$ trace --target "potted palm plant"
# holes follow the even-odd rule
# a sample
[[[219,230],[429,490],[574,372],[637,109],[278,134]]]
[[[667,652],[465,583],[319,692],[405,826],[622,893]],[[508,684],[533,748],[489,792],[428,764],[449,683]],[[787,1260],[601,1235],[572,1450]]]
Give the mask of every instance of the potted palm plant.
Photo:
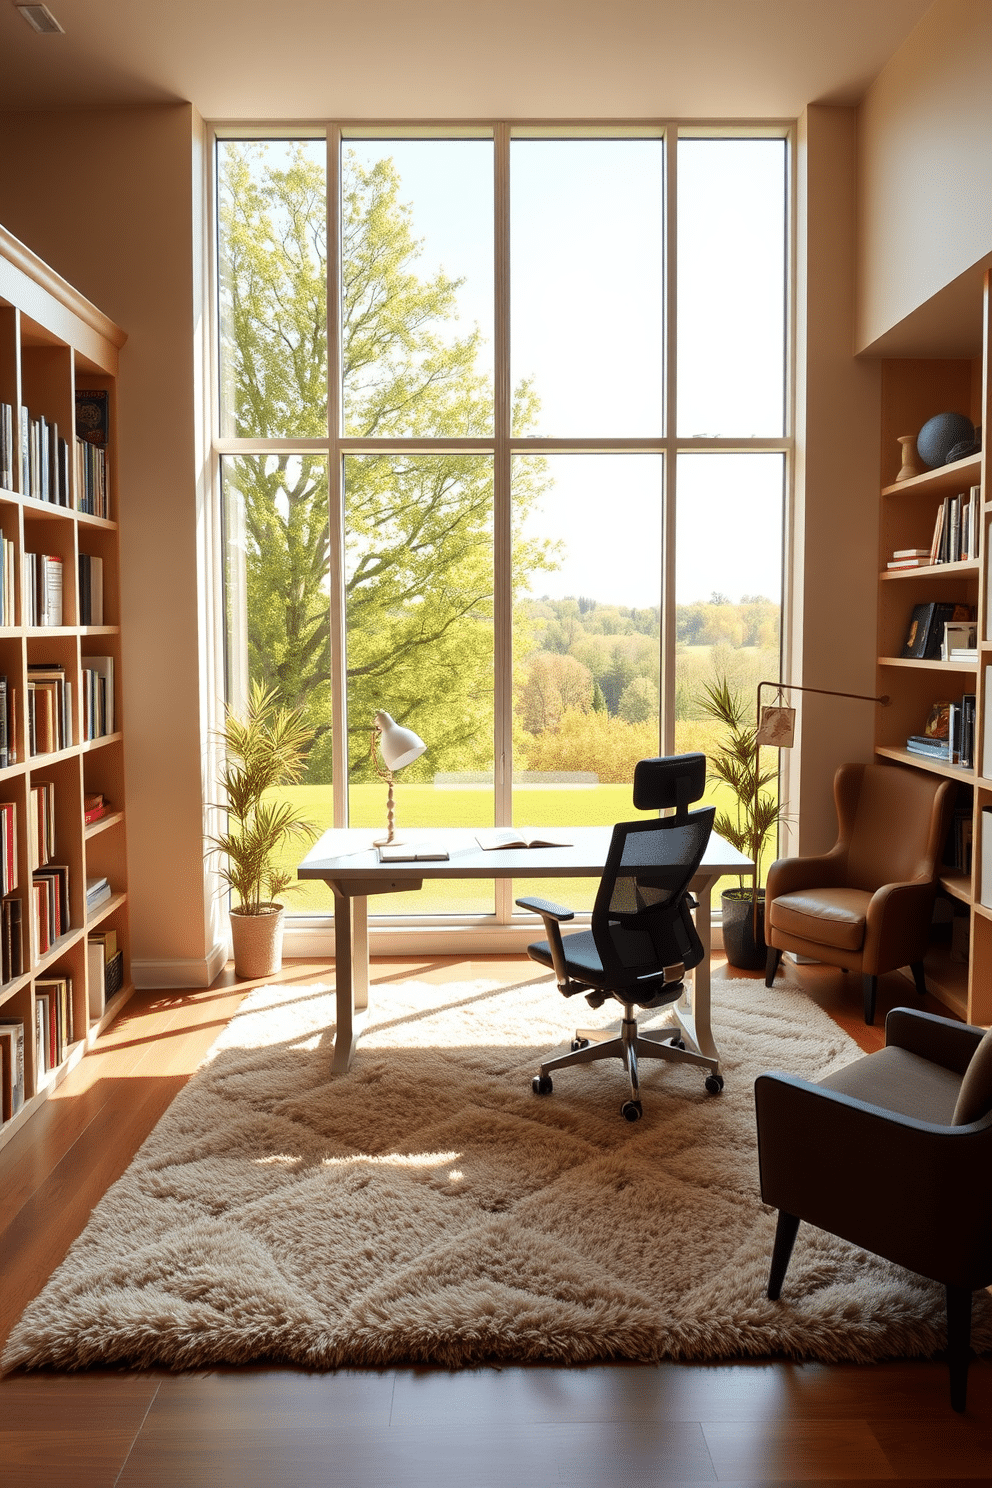
[[[733,795],[733,808],[717,812],[713,830],[756,863],[753,885],[746,886],[742,876],[738,887],[724,890],[721,897],[723,940],[728,962],[739,969],[757,970],[765,966],[766,952],[764,937],[764,891],[762,883],[762,862],[784,810],[776,795],[764,789],[776,779],[776,770],[762,769],[756,744],[756,729],[743,696],[732,689],[725,674],[706,686],[697,703],[707,715],[724,725],[724,734],[715,752],[707,751],[710,781],[726,786]]]
[[[275,691],[256,682],[252,684],[244,718],[228,706],[217,738],[224,745],[225,759],[218,780],[225,798],[215,806],[227,814],[226,831],[208,837],[208,855],[218,857],[220,878],[235,897],[230,916],[236,974],[249,980],[270,975],[281,968],[284,908],[277,900],[300,886],[282,860],[286,847],[293,842],[310,845],[319,830],[292,801],[273,793],[301,782],[306,750],[315,733],[304,721],[301,709],[277,705]]]

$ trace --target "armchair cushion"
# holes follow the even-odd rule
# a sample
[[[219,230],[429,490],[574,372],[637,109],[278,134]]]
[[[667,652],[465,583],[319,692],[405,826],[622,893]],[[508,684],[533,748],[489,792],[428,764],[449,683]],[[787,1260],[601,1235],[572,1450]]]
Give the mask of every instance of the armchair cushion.
[[[992,1110],[992,1029],[985,1034],[974,1053],[961,1082],[959,1095],[952,1116],[952,1125],[966,1125],[979,1120]]]
[[[951,1126],[962,1083],[961,1076],[916,1054],[896,1046],[888,1046],[823,1078],[818,1083],[823,1087],[854,1098],[878,1108],[934,1125]]]
[[[837,887],[812,889],[785,894],[773,900],[769,910],[769,923],[774,928],[805,941],[832,946],[839,950],[859,951],[863,946],[868,908],[872,895],[864,890]]]

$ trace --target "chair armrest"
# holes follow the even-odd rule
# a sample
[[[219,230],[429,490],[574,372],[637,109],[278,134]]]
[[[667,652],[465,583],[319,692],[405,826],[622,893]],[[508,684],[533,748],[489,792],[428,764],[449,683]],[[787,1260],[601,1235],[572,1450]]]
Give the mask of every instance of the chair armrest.
[[[922,958],[929,940],[931,910],[936,891],[936,879],[922,881],[908,881],[885,884],[875,891],[867,907],[865,936],[863,948],[863,968],[872,971],[884,971]]]
[[[565,922],[574,919],[574,912],[554,902],[535,897],[529,898],[519,898],[514,901],[518,907],[536,912],[545,920],[549,919],[559,922]]]
[[[574,912],[553,902],[536,898],[520,898],[515,901],[518,907],[534,911],[541,916],[547,938],[557,985],[564,995],[570,995],[580,989],[571,987],[570,979],[565,960],[562,938],[559,923],[574,919]]]
[[[812,857],[795,857],[776,860],[769,868],[766,881],[766,904],[781,895],[808,888],[843,887],[847,858],[846,849],[838,845],[828,853]]]
[[[970,1126],[944,1127],[883,1110],[864,1101],[779,1072],[766,1072],[755,1081],[761,1195],[764,1202],[942,1283],[975,1288],[992,1282],[992,1186],[975,1180],[992,1158],[992,1115]]]
[[[895,1046],[917,1055],[956,1073],[963,1075],[976,1048],[984,1035],[984,1029],[911,1008],[896,1008],[889,1011],[885,1021],[885,1041],[887,1046]]]

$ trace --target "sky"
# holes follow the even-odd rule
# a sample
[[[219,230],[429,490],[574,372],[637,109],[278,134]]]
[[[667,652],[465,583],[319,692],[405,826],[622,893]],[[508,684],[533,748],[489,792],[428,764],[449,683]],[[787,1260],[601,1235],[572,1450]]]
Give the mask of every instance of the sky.
[[[511,379],[532,378],[542,403],[534,434],[575,437],[652,437],[663,432],[663,141],[521,139],[511,143]],[[680,140],[678,161],[679,281],[678,431],[682,435],[780,435],[783,431],[784,238],[784,142]],[[527,529],[562,540],[567,551],[558,573],[535,575],[533,594],[587,596],[637,606],[660,604],[662,458],[656,455],[558,455],[549,462],[556,483]],[[677,602],[760,593],[780,600],[783,464],[781,455],[680,455],[677,482]],[[349,141],[365,159],[391,154],[402,180],[400,199],[412,205],[415,235],[425,241],[417,270],[461,277],[459,331],[476,322],[492,347],[492,142],[486,141]]]
[[[511,144],[511,380],[531,379],[541,401],[536,423],[527,432],[554,437],[656,437],[663,432],[664,280],[664,147],[662,139],[514,140]],[[783,431],[785,156],[783,140],[687,139],[678,145],[678,433],[683,436],[780,436]],[[660,604],[662,456],[589,454],[551,457],[555,485],[528,521],[528,534],[553,536],[565,549],[559,571],[536,574],[531,593],[558,598],[570,595],[641,607]],[[688,603],[720,593],[732,600],[759,593],[780,601],[783,456],[722,454],[680,454],[676,475],[676,602]],[[493,367],[493,142],[488,140],[376,140],[346,141],[365,164],[389,155],[401,176],[400,200],[411,205],[413,233],[424,244],[414,271],[427,278],[439,270],[464,281],[458,291],[459,321],[438,333],[462,335],[477,323],[485,340],[478,365]]]

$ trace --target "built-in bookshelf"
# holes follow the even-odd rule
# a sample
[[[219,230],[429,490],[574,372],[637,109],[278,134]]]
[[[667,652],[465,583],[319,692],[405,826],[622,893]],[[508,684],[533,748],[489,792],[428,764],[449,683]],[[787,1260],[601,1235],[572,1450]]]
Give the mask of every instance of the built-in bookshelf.
[[[0,227],[0,889],[0,1147],[28,1120],[131,995],[127,902],[124,769],[121,711],[116,381],[124,333],[22,244]]]
[[[992,503],[988,477],[990,294],[986,275],[983,324],[975,327],[975,355],[958,359],[887,360],[882,367],[882,486],[879,531],[878,692],[891,700],[877,711],[876,755],[957,781],[957,813],[948,841],[930,949],[925,962],[928,989],[967,1022],[992,1024],[992,840],[984,896],[982,881],[982,834],[983,812],[992,806],[992,540]],[[983,452],[898,480],[902,458],[900,437],[916,433],[935,415],[950,411],[966,414],[984,433]],[[960,645],[963,655],[942,654],[938,632],[927,656],[908,656],[911,621],[933,604],[940,606],[938,625],[975,618],[975,646]],[[929,718],[942,704],[951,707],[952,739],[947,759],[916,753],[906,742],[925,733]],[[959,512],[970,508],[974,522],[972,542],[961,544],[939,562],[940,516],[946,522],[956,503]],[[894,569],[895,554],[919,553],[918,565]]]

